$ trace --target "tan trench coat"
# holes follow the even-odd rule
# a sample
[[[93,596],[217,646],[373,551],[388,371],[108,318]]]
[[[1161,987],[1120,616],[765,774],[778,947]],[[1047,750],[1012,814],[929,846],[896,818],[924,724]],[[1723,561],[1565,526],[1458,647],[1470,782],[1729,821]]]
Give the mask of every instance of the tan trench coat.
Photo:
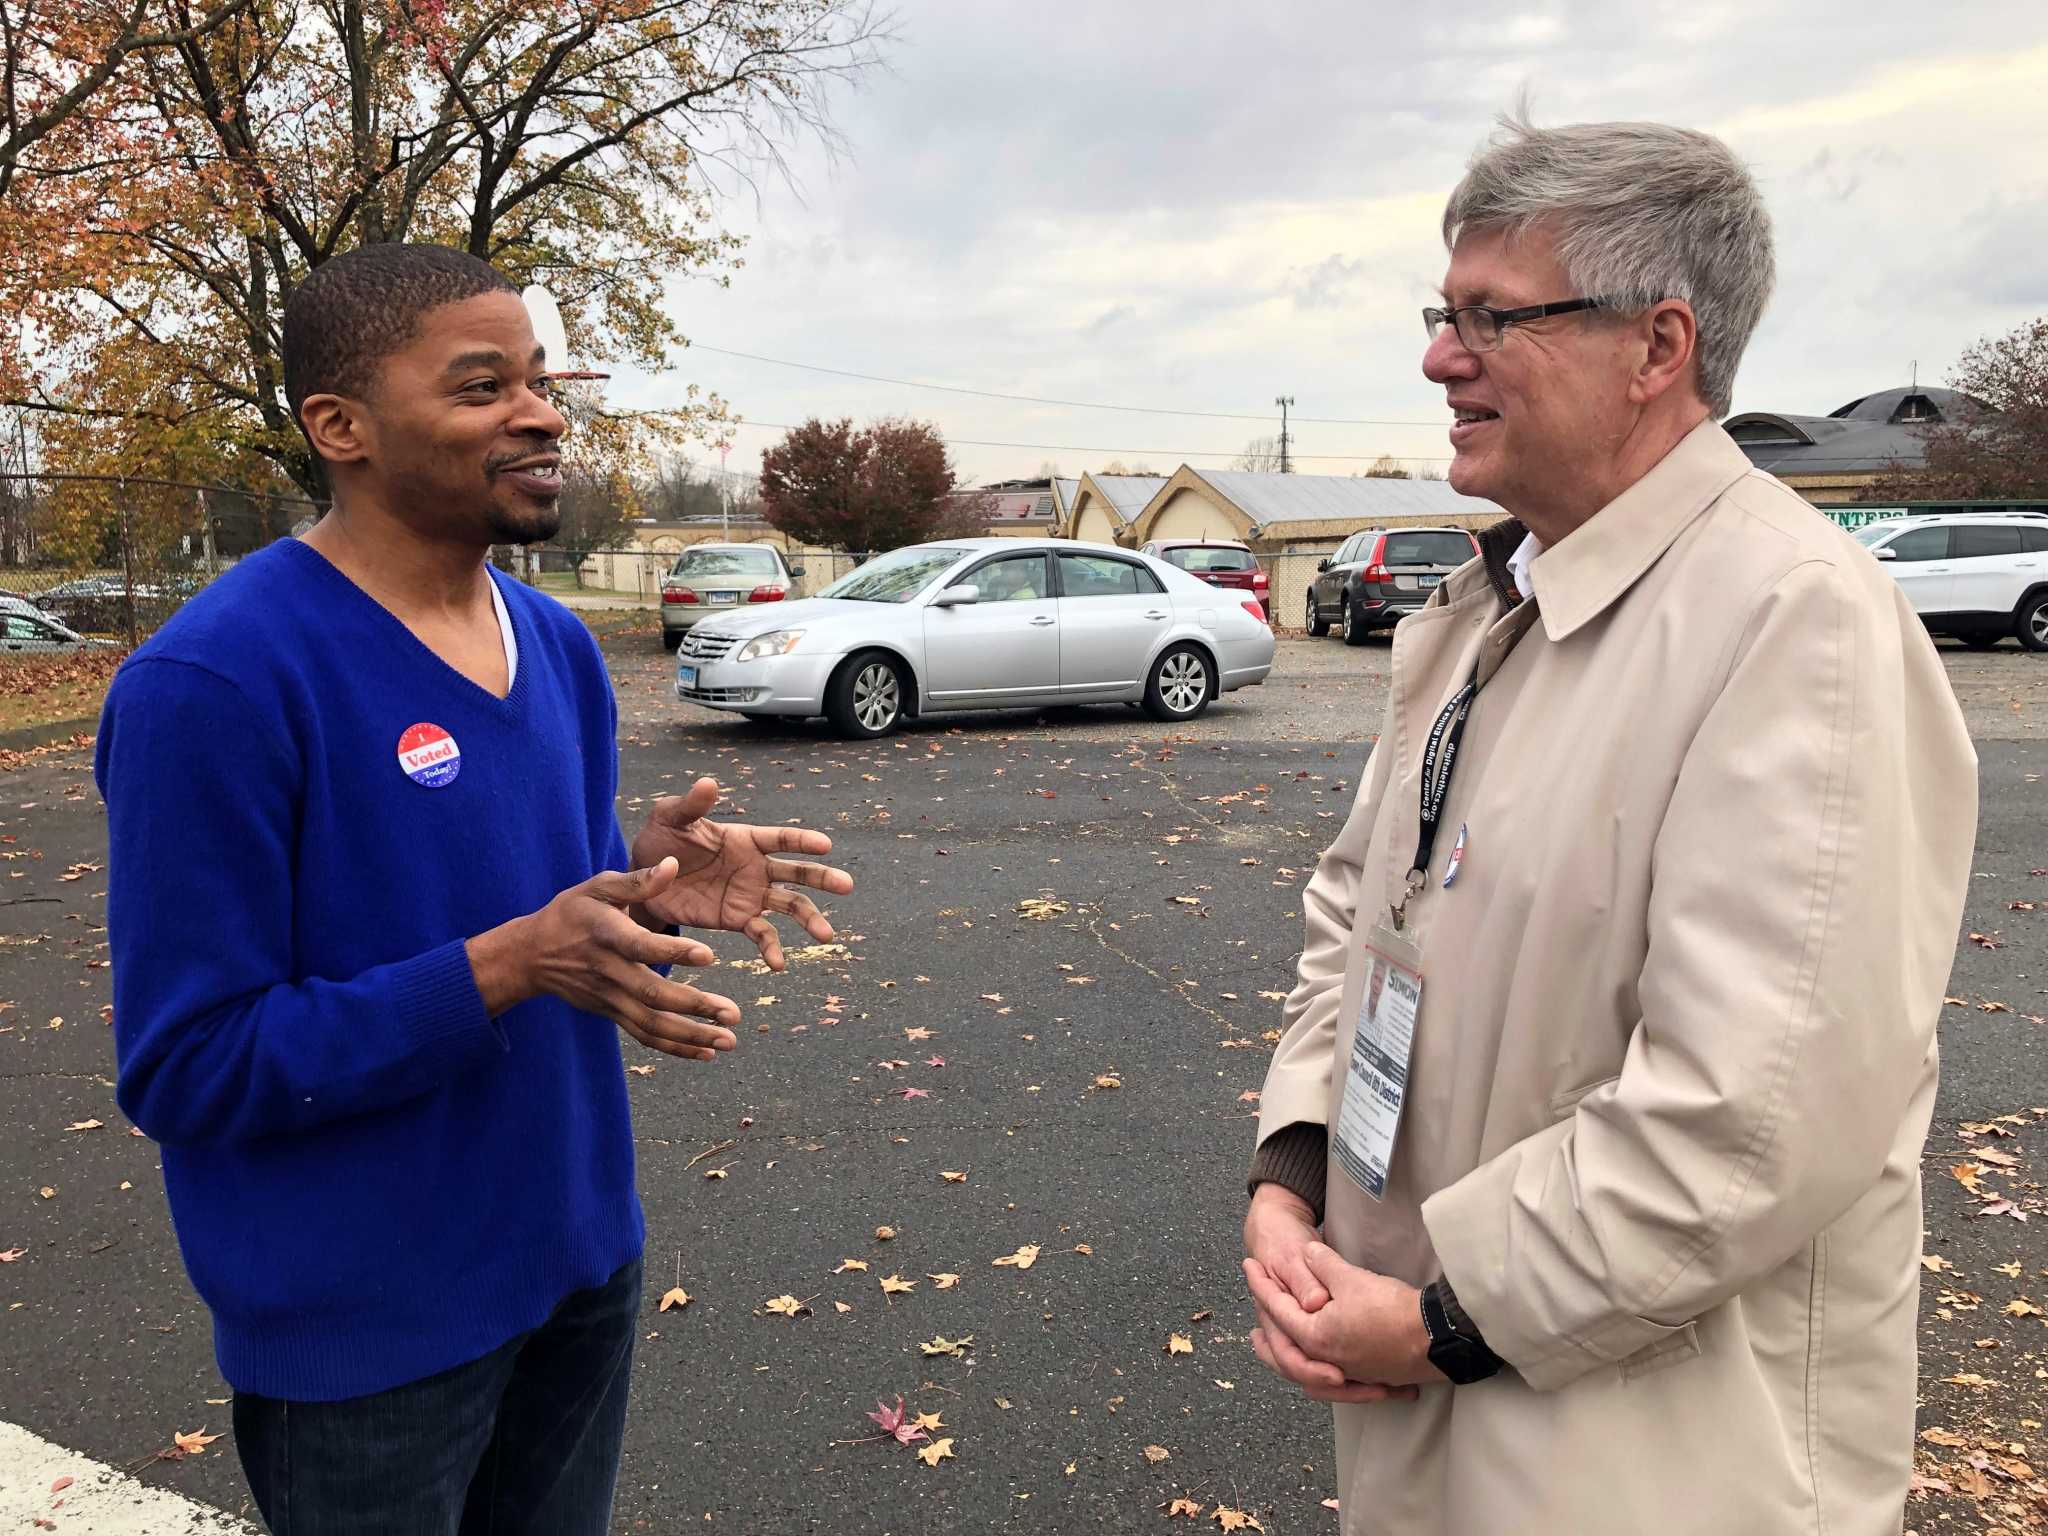
[[[1424,1387],[1420,1400],[1335,1410],[1344,1533],[1878,1536],[1900,1530],[1914,1431],[1922,1150],[1937,1084],[1935,1033],[1974,847],[1975,754],[1933,645],[1878,563],[1704,423],[1637,484],[1533,565],[1535,600],[1509,612],[1482,563],[1465,568],[1395,634],[1389,715],[1350,817],[1305,894],[1306,945],[1261,1103],[1260,1140],[1296,1121],[1335,1125],[1366,937],[1399,892],[1417,844],[1421,742],[1439,709],[1476,668],[1483,681],[1460,754],[1431,881],[1406,914],[1426,972],[1406,1099],[1383,1203],[1329,1166],[1325,1236],[1347,1259],[1420,1285],[1443,1272],[1490,1344],[1513,1368],[1480,1385]],[[1442,888],[1445,853],[1461,824],[1470,834],[1455,885]]]

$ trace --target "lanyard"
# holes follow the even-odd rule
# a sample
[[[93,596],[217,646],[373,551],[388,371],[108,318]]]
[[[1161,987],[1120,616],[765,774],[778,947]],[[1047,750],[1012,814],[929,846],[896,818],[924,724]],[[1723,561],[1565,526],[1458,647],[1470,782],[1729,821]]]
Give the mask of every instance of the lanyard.
[[[1427,738],[1423,758],[1417,850],[1401,898],[1390,907],[1393,926],[1398,931],[1404,924],[1406,903],[1425,887],[1464,731],[1480,685],[1476,674],[1457,692],[1438,715]]]

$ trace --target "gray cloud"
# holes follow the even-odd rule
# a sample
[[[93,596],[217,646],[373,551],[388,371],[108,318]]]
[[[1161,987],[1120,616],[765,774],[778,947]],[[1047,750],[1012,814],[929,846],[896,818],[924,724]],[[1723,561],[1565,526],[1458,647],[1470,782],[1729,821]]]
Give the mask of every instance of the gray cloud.
[[[674,307],[684,331],[714,345],[865,372],[1049,396],[1263,414],[1277,389],[1296,394],[1301,415],[1440,420],[1441,395],[1420,378],[1416,307],[1443,270],[1435,210],[1497,114],[1527,86],[1540,121],[1649,116],[1727,131],[1758,172],[1779,228],[1779,291],[1738,386],[1738,404],[1820,410],[1900,379],[1913,358],[1932,377],[1966,344],[2042,308],[2048,177],[2030,146],[2048,140],[2048,104],[2040,91],[1969,87],[1970,71],[2020,53],[2013,40],[2039,35],[2037,0],[1985,0],[1928,29],[1925,4],[1867,0],[1849,27],[1836,7],[1784,7],[1771,0],[1704,0],[1680,14],[1626,0],[1474,0],[1453,10],[1302,0],[1269,7],[1141,0],[1084,8],[972,0],[901,0],[901,41],[887,70],[835,103],[846,156],[797,151],[798,192],[772,185],[726,210],[751,243],[729,290],[679,282]],[[955,457],[975,475],[1029,473],[1048,457],[1074,472],[1115,455],[1161,462],[1177,450],[1237,451],[1260,423],[1059,411],[772,369],[695,353],[681,375],[721,391],[756,422],[907,410],[938,422],[953,438],[1073,444],[1107,453],[959,448]],[[1303,428],[1304,453],[1445,455],[1440,428]],[[752,428],[740,434],[735,465],[769,439]],[[620,392],[658,399],[660,382],[621,380]]]

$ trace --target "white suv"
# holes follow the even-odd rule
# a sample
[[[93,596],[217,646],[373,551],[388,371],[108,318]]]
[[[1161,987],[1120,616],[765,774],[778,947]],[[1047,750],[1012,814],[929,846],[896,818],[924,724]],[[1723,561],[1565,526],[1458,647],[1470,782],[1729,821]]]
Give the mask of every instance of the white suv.
[[[2048,513],[1936,513],[1874,522],[1853,531],[1852,536],[1884,563],[1931,632],[1954,636],[1974,648],[1988,649],[2011,635],[2030,651],[2048,651]]]

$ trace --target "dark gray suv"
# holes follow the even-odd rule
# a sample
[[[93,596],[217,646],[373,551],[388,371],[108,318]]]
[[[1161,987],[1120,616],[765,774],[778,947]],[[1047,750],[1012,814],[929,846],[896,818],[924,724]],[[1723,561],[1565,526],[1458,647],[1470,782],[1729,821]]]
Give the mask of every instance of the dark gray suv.
[[[1319,566],[1306,601],[1306,629],[1311,636],[1327,635],[1334,620],[1348,645],[1362,645],[1373,630],[1394,626],[1405,615],[1421,607],[1443,578],[1478,555],[1476,536],[1462,528],[1365,529],[1353,535]]]

